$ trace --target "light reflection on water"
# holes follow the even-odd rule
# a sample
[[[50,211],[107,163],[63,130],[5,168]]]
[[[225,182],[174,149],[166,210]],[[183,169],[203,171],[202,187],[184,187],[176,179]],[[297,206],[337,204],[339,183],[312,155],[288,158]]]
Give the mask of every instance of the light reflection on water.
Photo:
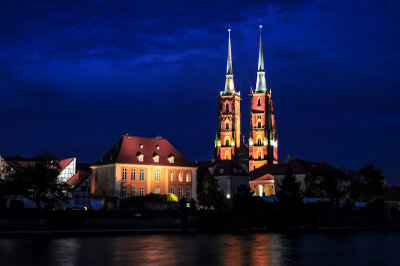
[[[283,265],[287,264],[330,265],[346,264],[369,265],[397,265],[400,259],[398,244],[400,240],[400,232],[386,232],[382,233],[370,232],[356,232],[358,233],[324,234],[298,234],[294,235],[282,234],[243,234],[231,235],[227,234],[215,235],[196,234],[192,235],[135,235],[110,237],[28,238],[0,239],[0,265],[165,265]]]

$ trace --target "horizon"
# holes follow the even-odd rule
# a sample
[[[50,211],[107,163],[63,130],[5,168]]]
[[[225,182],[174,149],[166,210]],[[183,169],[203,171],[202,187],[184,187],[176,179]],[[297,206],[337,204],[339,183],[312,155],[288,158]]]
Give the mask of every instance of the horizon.
[[[0,4],[0,33],[3,38],[0,55],[0,86],[3,100],[0,111],[3,115],[2,137],[0,141],[0,154],[6,157],[18,155],[30,157],[48,150],[59,158],[76,157],[78,162],[93,163],[101,157],[124,135],[151,137],[162,136],[190,161],[205,161],[213,158],[217,116],[217,97],[224,86],[228,38],[228,23],[231,28],[233,74],[236,90],[241,92],[241,130],[248,144],[250,112],[249,91],[256,84],[259,37],[259,25],[263,24],[263,47],[267,87],[272,90],[279,143],[278,160],[283,163],[289,154],[294,158],[318,162],[328,162],[336,167],[357,170],[371,163],[381,169],[389,185],[400,185],[400,174],[396,166],[400,160],[397,137],[400,133],[400,107],[397,103],[400,93],[400,19],[397,15],[400,3],[382,3],[371,1],[357,3],[312,1],[272,1],[265,5],[256,1],[248,3],[180,3],[179,8],[163,2],[153,3],[72,2],[21,2],[5,1]]]

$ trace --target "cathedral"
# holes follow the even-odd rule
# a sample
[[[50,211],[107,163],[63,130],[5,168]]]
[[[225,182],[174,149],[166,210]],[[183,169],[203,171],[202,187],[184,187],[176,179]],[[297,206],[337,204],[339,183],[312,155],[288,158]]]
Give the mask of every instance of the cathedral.
[[[230,29],[228,29],[228,52],[227,59],[226,78],[224,91],[220,92],[218,99],[217,124],[217,129],[215,143],[214,159],[217,161],[229,160],[234,161],[244,166],[249,172],[267,164],[278,164],[278,142],[275,122],[274,105],[272,98],[271,90],[267,88],[265,75],[262,42],[262,26],[260,26],[260,38],[257,77],[255,91],[251,90],[250,97],[251,102],[249,139],[248,144],[244,144],[244,138],[241,144],[241,112],[240,103],[241,99],[240,92],[235,89],[233,75]]]

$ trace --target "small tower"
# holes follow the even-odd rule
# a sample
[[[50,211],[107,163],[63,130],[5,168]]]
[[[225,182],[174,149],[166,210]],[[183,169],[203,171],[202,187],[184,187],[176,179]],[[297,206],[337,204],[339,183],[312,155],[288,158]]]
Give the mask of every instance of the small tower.
[[[260,25],[260,39],[259,54],[257,78],[257,82],[255,92],[251,91],[250,98],[251,96],[251,116],[250,127],[249,150],[249,172],[263,165],[277,163],[278,153],[278,143],[276,131],[274,112],[274,106],[272,98],[271,91],[267,89],[265,76],[263,54],[261,28],[262,30],[262,25]]]
[[[230,35],[231,29],[228,29],[228,50],[227,63],[225,87],[224,91],[219,94],[218,99],[217,126],[217,132],[215,142],[215,159],[226,160],[230,160],[235,159],[237,151],[240,146],[240,133],[241,135],[240,126],[240,93],[236,91],[234,86],[232,66],[231,45]]]

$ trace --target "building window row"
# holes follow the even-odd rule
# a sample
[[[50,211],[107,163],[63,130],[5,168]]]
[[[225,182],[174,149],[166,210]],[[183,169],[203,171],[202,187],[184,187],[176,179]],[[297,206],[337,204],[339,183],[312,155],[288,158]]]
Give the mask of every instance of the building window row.
[[[127,180],[128,173],[127,168],[123,168],[122,171],[122,180]],[[140,169],[139,172],[139,178],[142,182],[143,181],[145,176],[145,172],[144,169]],[[131,180],[136,180],[136,169],[131,169]],[[109,180],[109,176],[110,174],[108,171],[107,176],[107,180]]]

